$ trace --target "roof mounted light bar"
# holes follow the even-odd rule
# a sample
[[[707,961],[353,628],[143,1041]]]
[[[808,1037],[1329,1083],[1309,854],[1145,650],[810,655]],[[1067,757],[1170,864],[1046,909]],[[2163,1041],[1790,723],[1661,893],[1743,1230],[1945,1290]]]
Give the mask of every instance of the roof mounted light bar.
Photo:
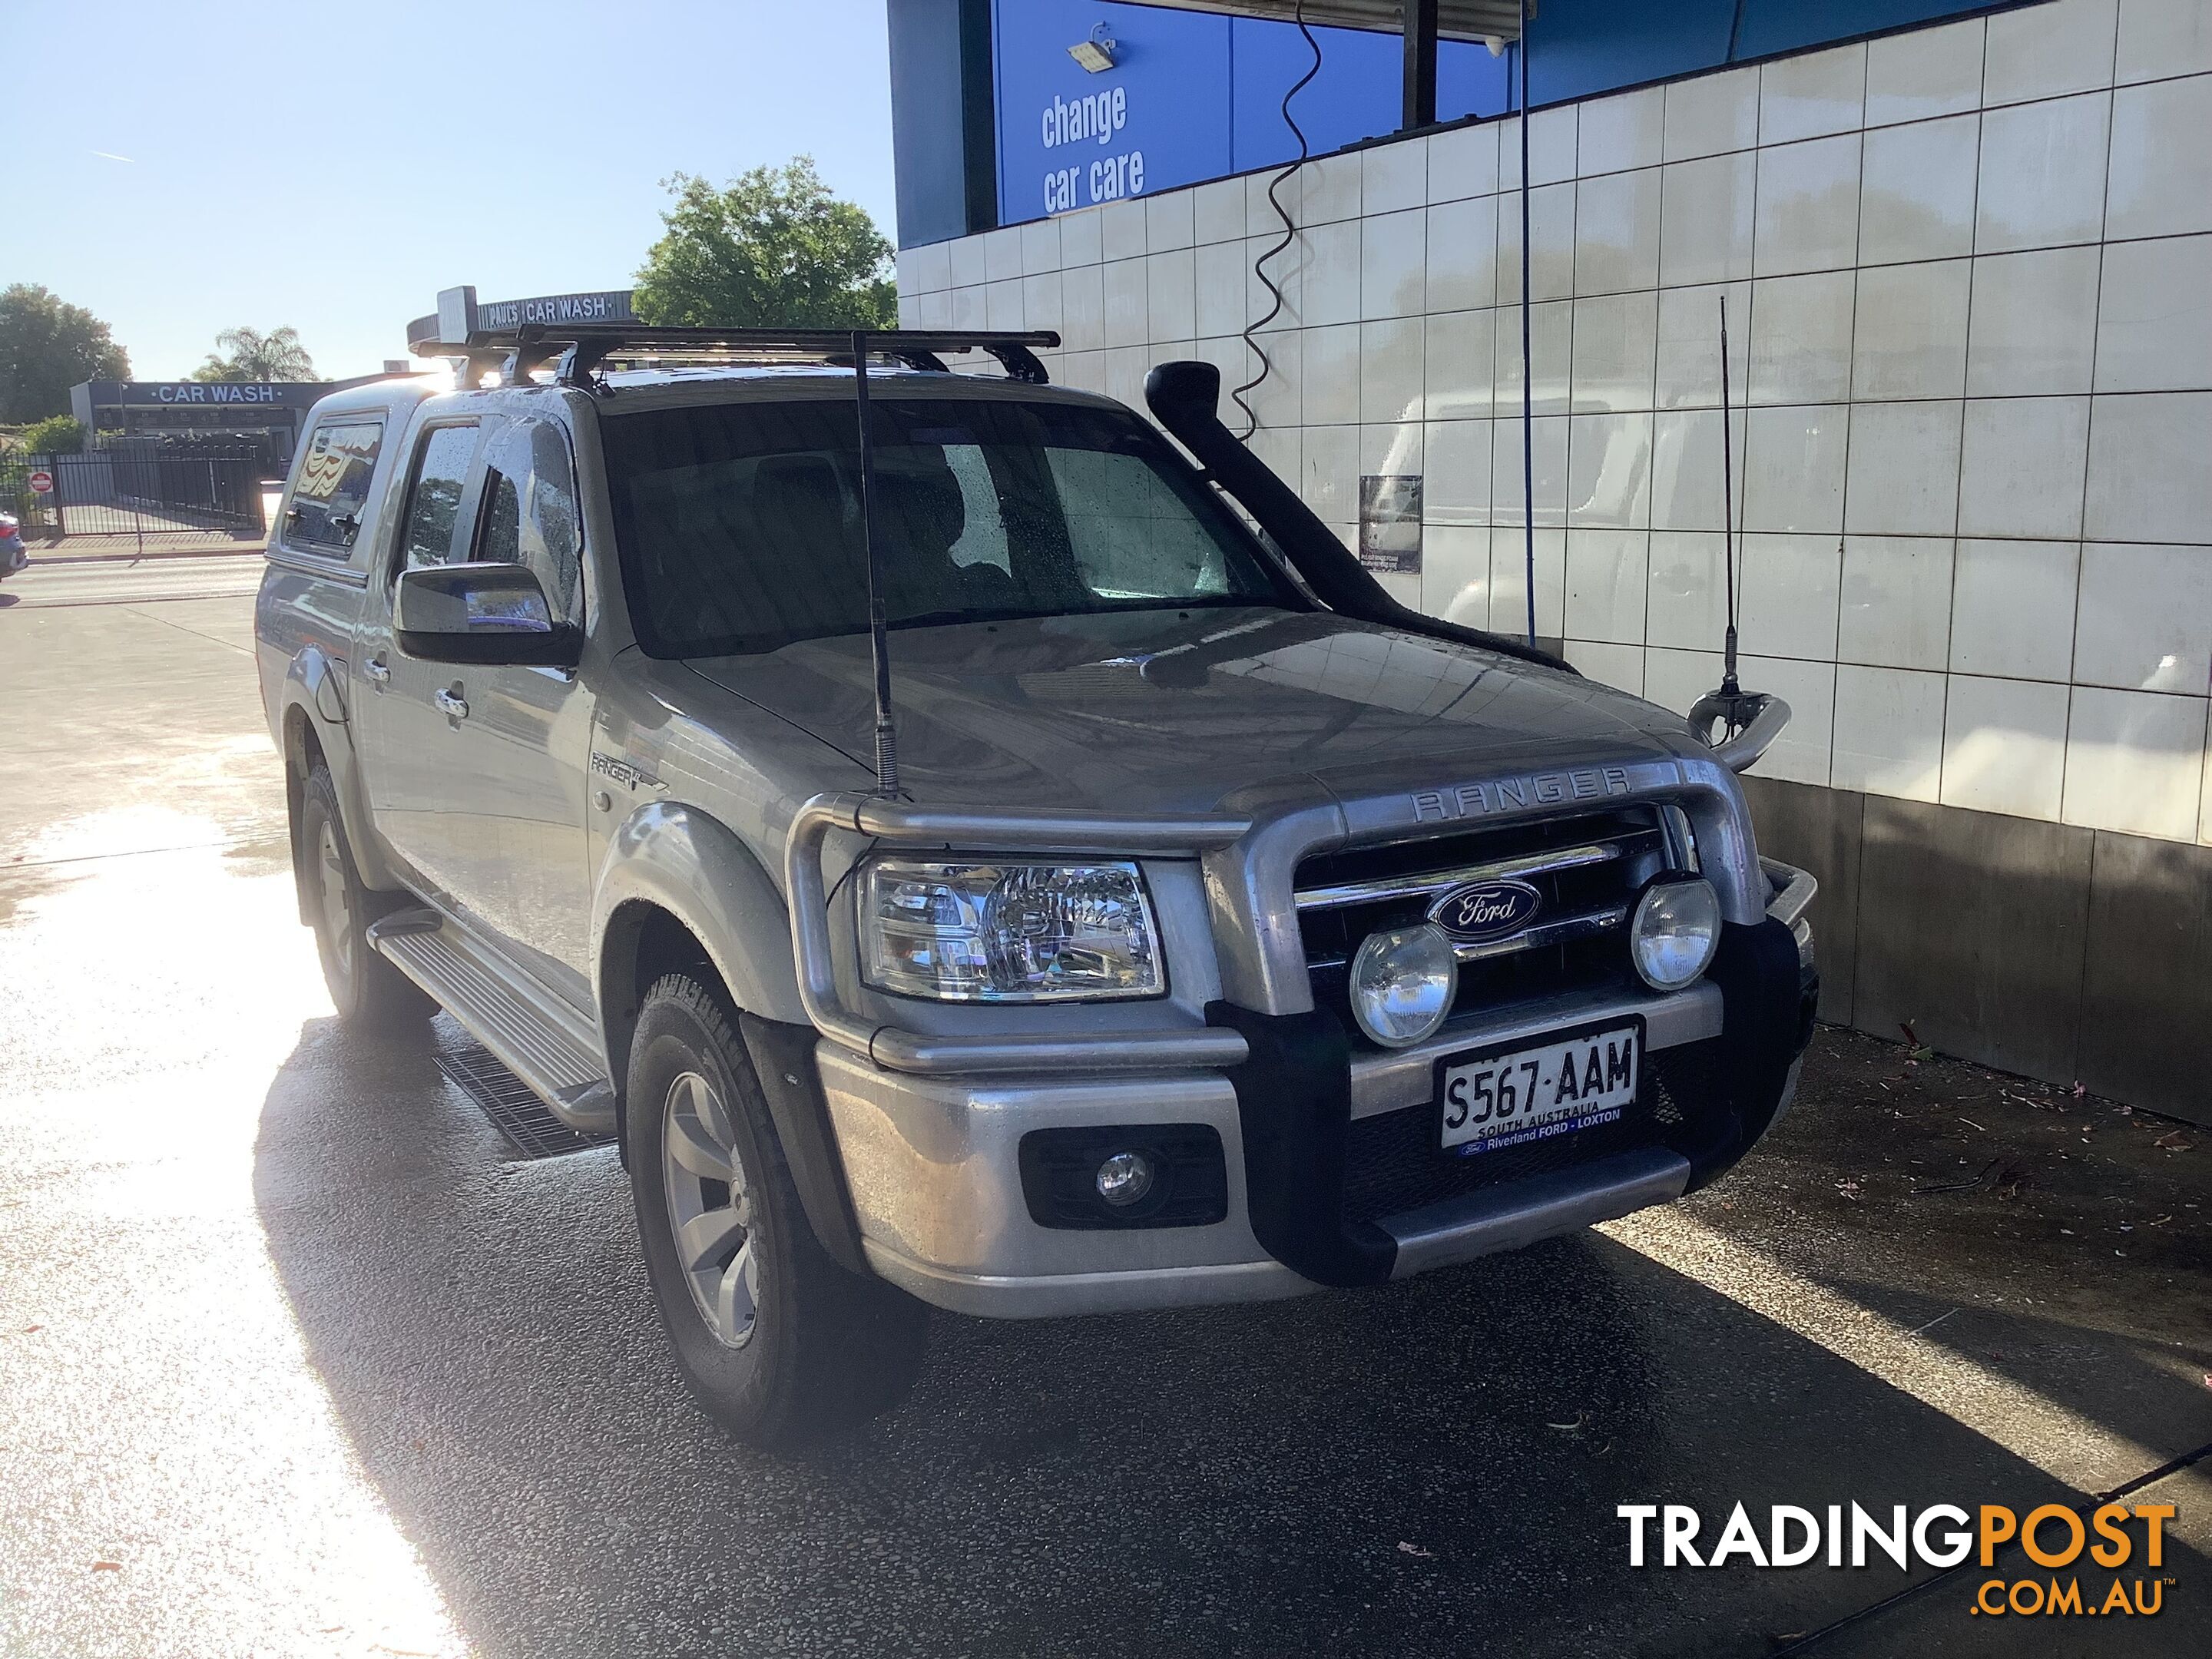
[[[659,327],[628,323],[551,325],[532,323],[509,329],[473,331],[462,341],[428,339],[412,343],[414,354],[428,357],[466,357],[471,378],[497,368],[513,382],[550,363],[557,364],[556,383],[589,390],[595,373],[608,362],[650,359],[697,363],[853,363],[855,340],[866,353],[927,372],[948,372],[941,356],[981,350],[996,358],[1012,380],[1046,385],[1049,377],[1034,351],[1058,348],[1060,336],[1052,331],[779,330],[757,328]]]

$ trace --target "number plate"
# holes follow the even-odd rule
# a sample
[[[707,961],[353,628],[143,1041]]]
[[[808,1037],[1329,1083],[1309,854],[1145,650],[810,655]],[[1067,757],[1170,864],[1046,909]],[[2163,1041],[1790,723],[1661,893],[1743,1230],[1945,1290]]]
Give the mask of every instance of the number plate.
[[[1636,1099],[1644,1030],[1639,1018],[1512,1048],[1447,1056],[1437,1062],[1437,1090],[1441,1121],[1441,1148],[1446,1154],[1462,1157],[1550,1138],[1617,1121]]]

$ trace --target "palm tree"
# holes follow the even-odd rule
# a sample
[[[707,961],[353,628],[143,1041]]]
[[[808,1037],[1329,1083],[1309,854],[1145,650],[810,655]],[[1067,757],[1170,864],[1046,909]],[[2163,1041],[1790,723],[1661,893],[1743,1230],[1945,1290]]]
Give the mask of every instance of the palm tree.
[[[246,382],[310,381],[317,379],[314,367],[295,328],[286,325],[264,334],[251,327],[240,326],[222,330],[216,337],[221,355],[211,355],[191,377],[199,381]]]

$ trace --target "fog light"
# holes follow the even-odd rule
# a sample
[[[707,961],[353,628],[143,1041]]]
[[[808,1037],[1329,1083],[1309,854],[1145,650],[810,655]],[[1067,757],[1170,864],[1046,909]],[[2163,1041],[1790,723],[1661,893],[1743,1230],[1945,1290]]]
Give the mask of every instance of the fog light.
[[[1401,1048],[1422,1042],[1443,1024],[1456,996],[1457,961],[1451,942],[1436,925],[1425,923],[1379,931],[1368,936],[1353,957],[1349,976],[1350,1001],[1356,1022],[1369,1037],[1385,1047]]]
[[[1638,906],[1631,927],[1632,957],[1638,972],[1647,984],[1657,990],[1673,990],[1691,983],[1710,966],[1717,945],[1721,918],[1717,896],[1709,882],[1700,878],[1657,880],[1646,889]]]
[[[1108,1157],[1099,1164],[1094,1182],[1100,1198],[1109,1205],[1120,1209],[1137,1203],[1145,1198],[1153,1187],[1154,1173],[1151,1161],[1141,1153],[1124,1151]]]

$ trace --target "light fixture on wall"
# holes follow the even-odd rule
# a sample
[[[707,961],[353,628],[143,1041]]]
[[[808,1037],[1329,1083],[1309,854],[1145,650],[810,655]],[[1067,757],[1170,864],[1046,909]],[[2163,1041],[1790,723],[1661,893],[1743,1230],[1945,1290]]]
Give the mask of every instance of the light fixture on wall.
[[[1102,21],[1094,27],[1089,38],[1068,48],[1069,54],[1085,70],[1096,74],[1109,70],[1115,66],[1117,45],[1106,23]]]

